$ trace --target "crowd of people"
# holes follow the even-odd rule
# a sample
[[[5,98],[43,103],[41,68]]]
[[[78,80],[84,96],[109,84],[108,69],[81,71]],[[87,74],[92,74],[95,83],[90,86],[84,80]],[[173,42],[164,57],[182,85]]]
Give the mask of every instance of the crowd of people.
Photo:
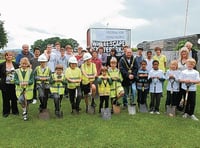
[[[51,97],[54,99],[54,109],[56,117],[61,118],[63,114],[61,107],[63,96],[67,96],[70,102],[72,114],[77,114],[81,111],[80,104],[83,98],[85,102],[85,112],[88,113],[92,107],[93,109],[97,106],[96,99],[99,98],[99,114],[105,108],[111,108],[111,113],[115,112],[114,106],[119,106],[122,102],[122,109],[127,109],[129,106],[138,105],[139,112],[148,112],[151,114],[160,114],[160,101],[163,96],[164,82],[167,81],[166,89],[167,93],[165,106],[167,115],[171,116],[175,116],[176,111],[181,111],[183,118],[190,118],[194,120],[198,120],[194,113],[196,102],[196,84],[200,83],[199,73],[196,69],[196,64],[198,60],[197,52],[192,47],[192,42],[187,42],[179,51],[180,54],[178,59],[171,61],[167,68],[167,57],[162,53],[162,49],[159,47],[154,48],[155,54],[150,50],[144,53],[143,48],[138,48],[135,56],[132,50],[129,46],[123,46],[123,54],[117,57],[117,52],[113,47],[109,54],[104,53],[104,46],[99,46],[98,50],[88,50],[78,47],[78,53],[74,55],[72,47],[69,45],[62,49],[60,42],[56,42],[54,48],[49,43],[42,54],[38,47],[34,48],[33,54],[29,51],[29,47],[26,43],[22,47],[22,51],[16,56],[16,60],[14,61],[13,53],[9,51],[5,53],[5,62],[0,63],[1,92],[2,90],[3,110],[2,114],[5,118],[11,114],[19,116],[18,103],[21,104],[23,120],[28,121],[28,109],[30,103],[35,104],[39,101],[39,113],[46,112],[48,105],[48,98]],[[150,93],[150,105],[147,104],[147,97]]]

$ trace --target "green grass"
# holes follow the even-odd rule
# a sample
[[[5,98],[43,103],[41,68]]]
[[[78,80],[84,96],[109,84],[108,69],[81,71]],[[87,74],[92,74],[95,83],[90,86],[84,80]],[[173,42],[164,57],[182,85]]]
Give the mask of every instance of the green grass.
[[[118,147],[129,148],[138,147],[136,148],[145,147],[173,148],[192,147],[199,147],[200,125],[199,121],[194,121],[190,119],[183,119],[180,114],[173,118],[169,117],[164,114],[164,107],[165,97],[163,97],[160,105],[161,111],[161,115],[151,115],[148,113],[138,113],[133,116],[128,114],[128,110],[123,110],[121,114],[117,115],[113,115],[111,120],[103,120],[98,113],[91,115],[85,113],[85,109],[84,100],[82,100],[81,105],[82,110],[80,115],[71,115],[70,110],[71,112],[69,100],[65,99],[62,102],[62,109],[64,113],[63,119],[57,119],[54,114],[54,107],[52,98],[49,100],[48,105],[51,117],[49,120],[42,120],[38,118],[38,109],[39,102],[35,105],[31,104],[29,112],[30,120],[26,122],[22,120],[22,116],[15,116],[11,115],[7,118],[0,117],[0,147],[20,148],[29,147],[73,147],[71,148],[80,147],[92,147],[90,148],[99,147],[111,147],[115,148]],[[197,90],[197,103],[195,111],[196,116],[200,119],[200,104],[198,98],[200,95]]]

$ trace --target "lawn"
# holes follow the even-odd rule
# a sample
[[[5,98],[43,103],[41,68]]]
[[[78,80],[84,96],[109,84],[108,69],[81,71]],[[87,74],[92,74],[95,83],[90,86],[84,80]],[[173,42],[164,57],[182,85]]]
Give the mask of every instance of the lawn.
[[[70,105],[69,100],[65,98],[62,103],[62,109],[64,113],[63,119],[57,119],[54,114],[54,107],[52,98],[49,100],[48,105],[51,117],[49,120],[42,120],[38,118],[38,111],[39,101],[36,105],[31,104],[29,112],[30,121],[23,121],[21,115],[17,116],[11,115],[7,118],[0,117],[0,147],[21,148],[28,147],[32,148],[33,147],[70,147],[74,148],[79,147],[87,147],[91,148],[98,147],[112,147],[129,148],[138,147],[136,148],[145,147],[173,148],[192,147],[200,147],[200,122],[189,119],[183,119],[179,113],[176,117],[169,117],[164,114],[164,107],[165,97],[163,97],[161,103],[161,115],[151,115],[148,113],[138,113],[135,115],[129,115],[127,110],[122,110],[121,114],[117,115],[112,115],[112,120],[103,120],[97,112],[95,115],[86,114],[85,110],[84,99],[81,103],[82,112],[78,115],[71,115]],[[198,100],[200,93],[197,93],[197,104],[195,112],[196,116],[200,119],[200,101]],[[2,102],[0,98],[0,105]],[[0,109],[2,110],[2,104]]]

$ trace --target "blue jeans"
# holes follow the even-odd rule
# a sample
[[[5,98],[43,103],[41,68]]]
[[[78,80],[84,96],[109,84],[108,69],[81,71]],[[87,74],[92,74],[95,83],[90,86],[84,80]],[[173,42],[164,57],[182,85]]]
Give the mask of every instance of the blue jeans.
[[[133,83],[132,84],[128,86],[124,86],[124,90],[125,92],[123,98],[123,103],[124,105],[128,105],[128,98],[127,100],[128,96],[130,100],[130,104],[134,103],[136,96],[136,86],[135,82]]]

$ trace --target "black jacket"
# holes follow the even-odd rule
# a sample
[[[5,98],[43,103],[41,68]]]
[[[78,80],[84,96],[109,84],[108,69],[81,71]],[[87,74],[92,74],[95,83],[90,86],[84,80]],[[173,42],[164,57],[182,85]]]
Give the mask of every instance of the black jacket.
[[[4,62],[0,64],[0,76],[1,80],[0,83],[0,87],[2,91],[5,91],[5,86],[6,82],[5,84],[6,80],[6,62]],[[17,64],[14,62],[12,62],[15,69],[19,68],[18,67],[18,64]]]
[[[195,49],[191,49],[192,53],[192,58],[195,59],[197,65],[198,61],[198,57],[197,52]],[[196,66],[193,68],[196,69]]]

